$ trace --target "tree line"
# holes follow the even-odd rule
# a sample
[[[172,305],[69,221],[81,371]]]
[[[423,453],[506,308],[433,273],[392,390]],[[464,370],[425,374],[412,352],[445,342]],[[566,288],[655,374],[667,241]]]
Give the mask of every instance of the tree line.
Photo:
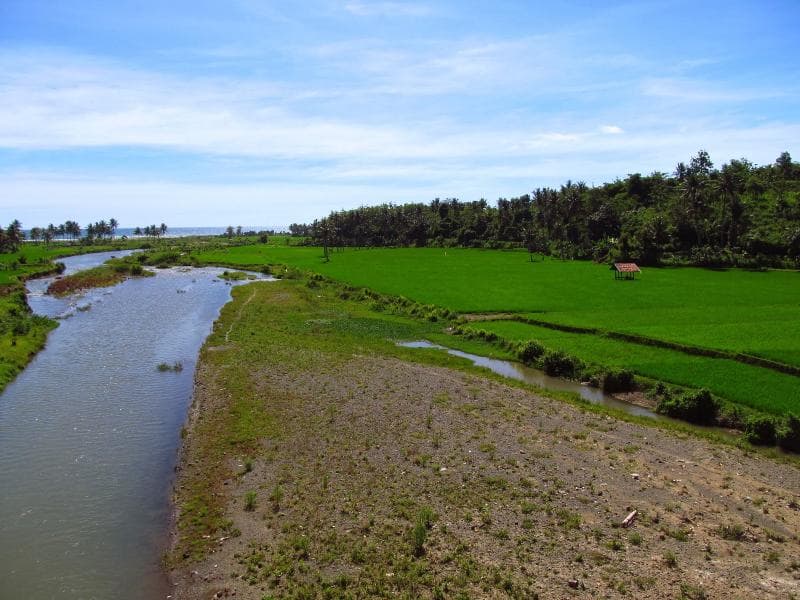
[[[168,227],[165,223],[161,223],[158,227],[154,224],[147,226],[143,228],[138,226],[133,230],[133,235],[138,236],[144,236],[148,237],[159,238],[167,233]]]
[[[26,233],[19,220],[15,220],[4,229],[0,227],[0,253],[15,252],[24,240],[28,239],[33,242],[43,242],[47,244],[55,240],[79,240],[83,243],[92,243],[96,240],[114,239],[119,225],[118,221],[114,218],[103,220],[88,224],[84,230],[76,221],[68,220],[58,225],[50,224],[45,227],[33,227]],[[168,228],[164,222],[159,225],[150,225],[143,228],[137,226],[132,234],[139,236],[145,236],[157,238],[167,234]]]
[[[519,197],[499,199],[494,207],[484,199],[468,202],[438,198],[427,204],[382,205],[335,212],[310,224],[292,224],[290,233],[309,238],[309,243],[324,246],[452,246],[496,248],[519,247],[564,258],[589,258],[600,261],[625,259],[651,265],[667,262],[707,265],[775,265],[800,262],[800,166],[784,151],[772,165],[757,166],[746,159],[732,160],[716,169],[707,151],[701,150],[686,163],[679,163],[672,174],[657,172],[644,176],[638,173],[597,186],[568,181],[558,189],[545,187]]]

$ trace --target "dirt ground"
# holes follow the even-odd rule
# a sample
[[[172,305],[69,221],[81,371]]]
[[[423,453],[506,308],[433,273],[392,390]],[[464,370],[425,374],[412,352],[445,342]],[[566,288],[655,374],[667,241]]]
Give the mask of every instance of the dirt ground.
[[[328,362],[322,350],[296,367],[285,354],[266,351],[248,359],[261,367],[251,370],[248,393],[263,402],[274,424],[249,457],[234,449],[223,457],[226,478],[209,482],[230,521],[224,531],[208,534],[213,551],[200,561],[184,560],[173,569],[174,598],[597,598],[800,598],[800,471],[796,466],[699,438],[621,421],[470,373],[403,360],[371,351]],[[176,504],[180,507],[190,482],[203,478],[206,467],[198,425],[232,410],[226,363],[209,359],[214,354],[238,352],[235,334],[230,344],[208,348],[197,370],[194,408],[176,488]],[[248,307],[240,306],[238,314],[270,299],[257,297]],[[635,509],[636,515],[629,528],[621,523]]]

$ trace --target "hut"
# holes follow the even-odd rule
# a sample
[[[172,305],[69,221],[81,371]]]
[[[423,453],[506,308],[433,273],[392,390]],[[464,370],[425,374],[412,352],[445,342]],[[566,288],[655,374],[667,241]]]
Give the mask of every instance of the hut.
[[[641,272],[640,268],[634,263],[614,263],[613,267],[615,279],[622,280],[634,280],[636,274]]]

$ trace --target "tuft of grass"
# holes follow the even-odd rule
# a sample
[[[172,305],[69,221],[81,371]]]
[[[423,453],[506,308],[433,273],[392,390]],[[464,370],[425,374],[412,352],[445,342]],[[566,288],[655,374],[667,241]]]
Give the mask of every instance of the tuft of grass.
[[[424,545],[427,539],[429,529],[430,529],[435,518],[435,514],[429,507],[423,507],[418,513],[413,527],[410,534],[413,557],[420,557],[424,555],[425,551]]]
[[[244,499],[244,509],[247,511],[254,511],[256,506],[257,498],[257,491],[252,490],[245,492]]]

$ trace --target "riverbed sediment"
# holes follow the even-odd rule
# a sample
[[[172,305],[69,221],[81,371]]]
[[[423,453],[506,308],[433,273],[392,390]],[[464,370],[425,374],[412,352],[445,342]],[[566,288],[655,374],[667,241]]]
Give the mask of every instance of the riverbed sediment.
[[[420,355],[393,345],[399,334],[417,335],[413,322],[376,313],[294,280],[236,289],[202,350],[195,380],[194,418],[189,421],[174,495],[178,514],[171,564],[175,598],[382,597],[441,598],[680,597],[786,598],[800,586],[800,471],[793,460],[780,461],[690,435],[616,419],[463,370],[432,354]],[[633,510],[637,513],[630,528],[620,524]]]

